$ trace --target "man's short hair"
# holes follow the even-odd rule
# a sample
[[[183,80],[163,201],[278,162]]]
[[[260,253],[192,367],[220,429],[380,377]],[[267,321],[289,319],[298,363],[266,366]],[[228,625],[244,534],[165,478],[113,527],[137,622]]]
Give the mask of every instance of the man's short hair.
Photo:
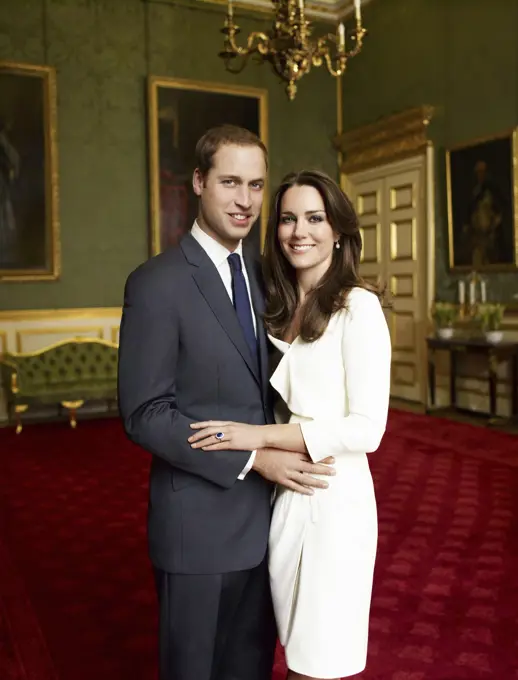
[[[195,151],[195,155],[196,167],[204,178],[214,165],[213,160],[216,153],[221,147],[226,145],[247,146],[255,146],[261,149],[264,155],[266,166],[268,166],[268,153],[266,147],[259,137],[248,129],[233,125],[225,124],[210,129],[198,140]]]

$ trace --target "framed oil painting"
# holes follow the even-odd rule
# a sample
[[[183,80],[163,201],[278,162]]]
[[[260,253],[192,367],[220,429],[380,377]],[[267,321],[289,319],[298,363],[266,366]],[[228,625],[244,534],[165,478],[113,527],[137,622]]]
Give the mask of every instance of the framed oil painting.
[[[226,123],[238,125],[254,132],[267,145],[267,91],[262,89],[155,77],[150,77],[148,84],[148,120],[150,171],[150,252],[154,255],[177,243],[191,227],[197,213],[197,198],[192,189],[192,178],[195,163],[194,154],[196,143],[206,130],[213,126]],[[265,205],[260,219],[255,223],[247,239],[261,250],[266,225],[267,209]]]
[[[56,148],[56,81],[54,69],[50,67],[0,62],[0,281],[55,280],[60,276],[60,257],[58,207],[58,178]]]
[[[517,129],[501,136],[483,140],[447,151],[447,188],[448,210],[449,264],[451,270],[501,271],[517,269],[518,263],[518,145]]]

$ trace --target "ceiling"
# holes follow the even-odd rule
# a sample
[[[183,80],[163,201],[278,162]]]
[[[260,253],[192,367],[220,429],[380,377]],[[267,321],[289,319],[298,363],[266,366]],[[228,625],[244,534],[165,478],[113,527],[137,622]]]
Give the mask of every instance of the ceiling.
[[[308,16],[314,19],[319,19],[331,21],[335,21],[346,16],[354,11],[354,0],[305,0],[306,12]],[[249,8],[256,11],[269,12],[273,9],[271,0],[233,0],[233,5],[237,13],[240,8],[245,9]],[[210,2],[214,4],[224,5],[228,4],[227,0],[199,0],[203,2]],[[362,5],[368,4],[369,0],[363,0]]]

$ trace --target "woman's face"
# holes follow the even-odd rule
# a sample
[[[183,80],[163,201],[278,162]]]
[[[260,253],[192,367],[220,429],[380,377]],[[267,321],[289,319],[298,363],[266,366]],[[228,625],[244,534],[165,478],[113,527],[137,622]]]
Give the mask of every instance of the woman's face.
[[[298,271],[314,271],[316,282],[324,275],[331,263],[334,249],[338,236],[333,230],[328,220],[323,199],[318,190],[311,186],[304,185],[289,188],[284,194],[281,200],[278,230],[278,236],[281,247],[289,263]]]

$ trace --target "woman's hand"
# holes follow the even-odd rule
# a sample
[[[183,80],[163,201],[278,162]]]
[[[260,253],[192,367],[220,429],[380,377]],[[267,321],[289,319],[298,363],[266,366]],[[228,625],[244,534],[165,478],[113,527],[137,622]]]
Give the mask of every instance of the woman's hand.
[[[191,428],[198,431],[188,439],[192,447],[196,449],[200,448],[205,451],[224,450],[240,450],[251,451],[267,447],[266,432],[268,426],[263,426],[251,425],[229,421],[206,421],[191,424]]]

